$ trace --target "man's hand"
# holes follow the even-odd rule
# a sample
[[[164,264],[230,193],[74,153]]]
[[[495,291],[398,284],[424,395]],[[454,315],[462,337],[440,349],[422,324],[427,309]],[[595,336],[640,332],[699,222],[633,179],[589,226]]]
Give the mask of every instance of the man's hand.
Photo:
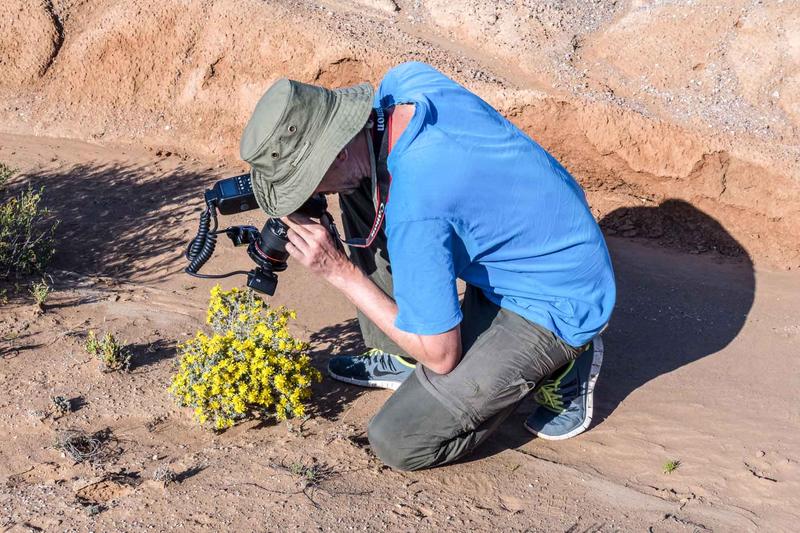
[[[345,254],[333,241],[329,231],[321,224],[302,214],[295,213],[281,219],[289,228],[288,233],[289,243],[285,246],[289,254],[312,272],[328,280],[338,275],[350,265],[348,258]]]

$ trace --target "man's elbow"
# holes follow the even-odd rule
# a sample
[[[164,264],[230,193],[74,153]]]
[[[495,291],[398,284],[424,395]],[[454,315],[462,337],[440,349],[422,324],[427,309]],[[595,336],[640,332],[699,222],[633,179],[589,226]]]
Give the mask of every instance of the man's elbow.
[[[461,352],[449,352],[441,354],[433,359],[430,363],[425,365],[434,372],[441,375],[447,374],[454,370],[460,361],[461,356]]]
[[[420,336],[421,357],[417,358],[425,367],[438,374],[449,374],[459,363],[462,356],[462,347],[460,333],[460,326],[456,326],[446,332],[432,336]]]

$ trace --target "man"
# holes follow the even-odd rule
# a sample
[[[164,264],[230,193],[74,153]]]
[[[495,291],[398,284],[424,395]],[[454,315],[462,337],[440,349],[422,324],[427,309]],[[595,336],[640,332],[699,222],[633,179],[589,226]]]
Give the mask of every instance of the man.
[[[375,94],[368,84],[333,91],[284,79],[275,83],[258,103],[241,139],[241,157],[250,163],[257,201],[270,216],[283,218],[290,228],[288,251],[299,262],[343,292],[359,311],[359,322],[369,353],[332,358],[327,369],[332,377],[353,384],[397,389],[369,424],[368,435],[374,452],[393,468],[412,470],[445,464],[464,456],[485,440],[534,388],[540,406],[525,422],[527,429],[543,438],[564,439],[584,431],[591,419],[593,389],[603,353],[598,334],[608,322],[615,300],[614,277],[606,245],[579,185],[555,159],[478,97],[426,64],[407,62],[389,71]],[[346,237],[364,237],[368,247],[351,246],[349,260],[320,223],[294,212],[314,193],[339,193]],[[459,305],[456,278],[467,282],[463,302]]]

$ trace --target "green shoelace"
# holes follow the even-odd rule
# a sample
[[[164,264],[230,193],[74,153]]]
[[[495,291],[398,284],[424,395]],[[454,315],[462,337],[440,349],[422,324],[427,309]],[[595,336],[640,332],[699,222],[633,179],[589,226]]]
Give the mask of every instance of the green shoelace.
[[[557,414],[563,413],[564,409],[563,395],[559,392],[562,379],[568,374],[574,365],[574,361],[571,361],[560,375],[552,379],[546,380],[534,395],[535,400],[543,407]]]
[[[390,361],[393,359],[403,365],[411,368],[415,368],[415,362],[411,362],[414,360],[408,360],[401,356],[391,354],[383,351],[383,350],[375,348],[371,348],[362,354],[362,357],[382,357],[385,358],[380,361],[385,363],[388,359]]]

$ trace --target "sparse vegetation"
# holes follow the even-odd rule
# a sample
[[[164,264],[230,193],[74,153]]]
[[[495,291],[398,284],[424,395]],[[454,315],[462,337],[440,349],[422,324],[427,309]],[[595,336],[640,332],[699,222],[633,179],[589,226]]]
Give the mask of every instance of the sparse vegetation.
[[[303,489],[317,487],[324,481],[330,478],[335,473],[330,467],[323,463],[312,461],[310,465],[299,461],[296,461],[285,467],[289,472],[298,478],[298,484]]]
[[[44,277],[40,281],[32,282],[29,291],[33,297],[35,302],[41,311],[45,311],[45,305],[51,291],[51,288]]]
[[[161,483],[165,487],[177,481],[177,475],[169,466],[165,465],[160,465],[154,472],[152,478],[155,481]]]
[[[313,498],[315,491],[320,490],[331,495],[337,495],[346,494],[352,496],[361,496],[369,493],[369,491],[361,492],[348,492],[332,491],[325,487],[326,483],[341,474],[325,463],[318,461],[316,457],[312,457],[309,463],[303,461],[297,460],[287,464],[285,462],[277,463],[271,463],[270,466],[276,469],[283,471],[289,475],[295,480],[298,490],[287,494],[302,494],[317,508],[321,507]],[[256,484],[252,484],[263,488]]]
[[[16,170],[12,168],[1,162],[0,163],[0,190],[11,177],[16,174]]]
[[[307,352],[307,344],[292,337],[287,328],[289,320],[295,318],[294,312],[282,308],[272,309],[251,291],[243,291],[236,288],[225,292],[217,285],[211,292],[207,320],[213,331],[211,337],[201,332],[181,346],[183,352],[170,389],[180,405],[192,407],[196,419],[201,423],[209,423],[219,430],[230,427],[236,422],[256,413],[273,414],[280,420],[305,416],[305,402],[311,397],[311,382],[321,380],[321,373],[313,367]]]
[[[106,333],[102,338],[98,338],[93,331],[90,331],[85,344],[85,348],[88,353],[98,359],[102,363],[104,372],[127,370],[130,368],[131,354],[125,343],[119,341],[110,333]]]
[[[95,504],[87,502],[84,507],[88,516],[95,516],[106,510],[106,507],[100,504]]]
[[[673,472],[678,469],[681,464],[681,460],[672,459],[674,460],[669,460],[664,463],[663,468],[663,473],[668,474]]]
[[[9,198],[4,198],[0,210],[0,279],[6,279],[13,275],[27,274],[42,272],[54,254],[54,234],[58,221],[49,221],[50,212],[40,205],[44,188],[35,189],[30,186],[17,195]],[[4,191],[5,183],[16,174],[15,170],[0,162],[0,194]]]
[[[60,395],[58,396],[51,397],[51,400],[57,413],[63,415],[73,411],[72,402],[68,399]]]

